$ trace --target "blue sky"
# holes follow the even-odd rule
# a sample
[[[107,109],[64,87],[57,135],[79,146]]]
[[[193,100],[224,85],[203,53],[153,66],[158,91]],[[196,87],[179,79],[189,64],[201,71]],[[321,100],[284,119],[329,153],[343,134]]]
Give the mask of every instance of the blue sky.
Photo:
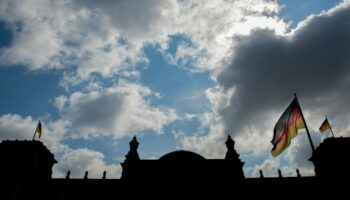
[[[318,1],[308,0],[302,2],[298,1],[285,0],[281,0],[280,3],[285,6],[282,10],[280,16],[288,21],[292,22],[294,27],[298,22],[299,22],[303,20],[308,16],[312,14],[317,14],[321,12],[321,11],[325,11],[333,7],[341,1],[333,0],[322,0]]]
[[[311,153],[305,135],[296,138],[289,149],[276,159],[270,156],[272,129],[278,118],[290,101],[294,92],[299,92],[316,145],[325,137],[318,134],[317,127],[322,121],[322,117],[327,114],[336,125],[335,129],[340,135],[349,136],[346,121],[350,115],[341,111],[348,99],[345,93],[348,82],[347,74],[348,36],[332,30],[329,21],[341,30],[350,28],[340,19],[349,20],[343,10],[350,10],[349,2],[325,0],[317,1],[253,1],[249,3],[242,1],[231,2],[181,1],[133,1],[107,2],[73,0],[48,2],[39,0],[35,4],[19,1],[1,1],[0,6],[0,132],[0,139],[31,139],[38,120],[43,121],[44,133],[41,139],[55,155],[59,163],[54,170],[54,176],[62,177],[67,170],[72,170],[72,176],[81,177],[86,170],[92,171],[91,176],[99,177],[106,168],[111,177],[119,177],[121,172],[120,163],[129,149],[128,143],[134,134],[140,142],[139,153],[143,159],[158,158],[168,152],[178,149],[192,150],[208,158],[223,158],[226,151],[224,144],[227,134],[231,134],[236,141],[236,149],[245,163],[245,176],[256,176],[257,169],[264,169],[266,176],[274,176],[277,168],[282,168],[287,175],[292,175],[296,167],[302,169],[301,173],[312,174],[313,169],[306,159]],[[294,84],[287,79],[279,78],[278,71],[287,72],[293,67],[285,67],[291,63],[297,65],[294,70],[305,69],[306,75],[296,76],[299,84]],[[329,81],[319,81],[312,71],[327,72],[328,68],[319,63],[333,64],[334,71],[329,74]],[[328,33],[343,45],[333,46],[322,35],[308,36],[317,32]],[[338,98],[337,105],[323,106]],[[331,48],[337,48],[339,53],[330,55]],[[307,88],[302,85],[308,82],[306,77],[313,79]],[[306,54],[298,50],[303,44]],[[275,57],[285,50],[289,52]],[[328,95],[324,97],[323,88]],[[305,19],[314,14],[313,18]],[[297,25],[303,21],[303,26]]]

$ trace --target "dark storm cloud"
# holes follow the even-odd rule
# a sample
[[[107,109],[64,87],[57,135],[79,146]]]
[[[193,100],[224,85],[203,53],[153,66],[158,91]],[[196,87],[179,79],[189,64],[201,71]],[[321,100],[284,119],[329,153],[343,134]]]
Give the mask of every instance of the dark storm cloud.
[[[229,106],[220,110],[226,129],[234,133],[238,131],[243,127],[249,125],[259,125],[258,122],[264,119],[265,112],[273,110],[282,111],[292,99],[293,93],[297,92],[300,100],[307,109],[316,109],[322,107],[330,113],[336,115],[345,110],[349,111],[350,94],[349,96],[350,80],[350,6],[342,5],[330,12],[311,18],[302,26],[297,29],[291,36],[278,36],[271,30],[255,30],[249,36],[238,38],[238,43],[234,50],[234,56],[230,64],[225,67],[217,78],[218,83],[225,89],[233,88],[236,90],[231,97]]]

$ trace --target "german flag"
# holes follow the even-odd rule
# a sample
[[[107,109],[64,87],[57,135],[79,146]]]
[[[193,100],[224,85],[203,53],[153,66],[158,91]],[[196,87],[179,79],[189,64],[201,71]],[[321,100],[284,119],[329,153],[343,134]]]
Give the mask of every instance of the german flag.
[[[328,129],[330,129],[330,125],[327,118],[326,118],[322,124],[321,125],[319,129],[320,132],[322,133],[326,131]]]
[[[271,142],[273,144],[273,148],[271,151],[272,156],[275,157],[279,155],[281,153],[290,145],[291,141],[297,134],[299,129],[305,128],[305,124],[302,117],[301,109],[298,102],[296,96],[288,107],[284,112],[276,124],[274,128],[274,133],[273,138]]]
[[[38,133],[39,140],[42,134],[42,127],[40,119],[39,121],[36,128],[35,133]]]

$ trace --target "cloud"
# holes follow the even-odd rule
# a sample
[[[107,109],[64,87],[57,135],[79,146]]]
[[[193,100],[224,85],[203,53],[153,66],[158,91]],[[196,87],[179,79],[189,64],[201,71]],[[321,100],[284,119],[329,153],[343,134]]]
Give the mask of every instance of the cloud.
[[[7,114],[0,116],[0,140],[32,140],[33,135],[39,120],[35,120],[30,116],[23,117],[17,114]],[[40,121],[42,121],[42,125],[43,131],[41,139],[40,139],[49,150],[54,153],[61,152],[65,151],[68,147],[60,142],[64,139],[64,138],[67,131],[69,127],[69,122],[61,120],[55,121],[49,121],[44,119]]]
[[[151,44],[159,44],[163,53],[169,46],[169,36],[183,34],[192,41],[193,46],[179,45],[175,55],[170,55],[168,60],[175,63],[192,61],[196,63],[188,70],[195,71],[211,70],[222,66],[221,60],[230,48],[233,34],[248,34],[255,27],[271,28],[283,34],[288,25],[273,15],[279,11],[280,7],[277,2],[256,0],[243,1],[178,1],[172,0],[168,1],[154,0],[141,2],[133,0],[112,1],[80,0],[67,1],[63,0],[50,1],[38,0],[29,3],[18,0],[5,0],[0,2],[0,20],[4,22],[12,33],[12,38],[10,45],[0,49],[0,61],[5,65],[22,65],[32,70],[46,70],[59,69],[63,71],[62,84],[66,86],[75,85],[91,78],[92,74],[98,74],[105,78],[111,78],[115,75],[120,75],[125,77],[138,76],[138,64],[145,66],[149,63],[142,50],[145,46]]]
[[[311,158],[312,152],[312,150],[309,142],[307,138],[306,140],[306,135],[303,134],[293,140],[293,144],[289,150],[286,153],[284,157],[290,164],[291,162],[293,166],[305,169],[304,175],[305,174],[310,175],[310,174],[314,175],[314,167],[313,163],[308,159]],[[313,142],[316,148],[320,143],[320,137],[316,138],[317,137],[313,137]]]
[[[264,176],[267,177],[269,176],[276,177],[278,176],[278,170],[280,167],[280,165],[278,161],[273,159],[266,159],[261,165],[255,166],[253,172],[252,177],[259,177],[260,175],[259,171],[262,170]]]
[[[279,4],[274,1],[262,1],[258,0],[244,1],[228,1],[220,0],[214,1],[178,1],[179,7],[177,15],[174,19],[175,23],[171,24],[173,32],[183,34],[190,39],[190,44],[181,44],[177,47],[174,55],[168,55],[170,62],[187,66],[189,61],[193,62],[193,68],[188,70],[201,71],[209,70],[214,72],[223,66],[223,61],[230,48],[235,42],[231,37],[235,35],[247,35],[256,27],[273,29],[282,34],[287,30],[288,24],[284,22],[274,15],[280,10]]]
[[[272,147],[270,143],[274,124],[292,99],[293,93],[297,93],[316,148],[321,139],[317,129],[326,115],[334,121],[334,125],[339,135],[349,136],[347,123],[350,118],[347,103],[350,99],[347,90],[349,86],[349,67],[350,61],[348,57],[350,50],[350,27],[348,22],[350,18],[350,2],[345,2],[330,10],[310,17],[298,25],[296,29],[287,34],[278,34],[270,29],[255,29],[248,35],[234,36],[235,44],[225,57],[225,67],[221,68],[215,77],[218,84],[216,88],[207,90],[207,97],[213,106],[213,113],[217,114],[223,125],[222,133],[233,135],[237,143],[236,149],[246,161],[246,175],[257,176],[258,168],[263,168],[269,176],[277,172],[275,168],[281,168],[285,175],[295,176],[295,168],[299,168],[303,175],[313,175],[313,164],[307,160],[311,155],[311,148],[303,130],[301,130],[299,136],[292,141],[292,145],[276,160],[271,160],[270,150]],[[211,134],[208,134],[196,139],[198,142]]]
[[[265,159],[261,164],[253,166],[252,169],[252,173],[250,174],[246,174],[246,176],[255,177],[260,177],[260,172],[258,171],[262,170],[264,177],[278,177],[278,169],[280,169],[283,177],[295,177],[297,176],[296,169],[299,169],[301,176],[314,176],[314,170],[312,165],[312,167],[302,166],[292,166],[288,164],[281,162],[281,160],[271,159]]]
[[[277,177],[279,176],[278,171],[279,168],[281,171],[282,176],[287,177],[295,177],[297,176],[296,172],[296,168],[286,165],[280,165],[282,164],[278,161],[273,159],[268,159],[264,161],[263,162],[261,165],[257,165],[255,166],[253,171],[251,177],[258,177],[260,176],[260,172],[258,171],[262,170],[264,177]],[[304,170],[305,169],[298,168],[300,172],[301,175],[304,176],[308,175],[309,171],[308,169]]]
[[[152,106],[150,102],[151,98],[158,98],[158,95],[146,87],[124,81],[120,81],[116,86],[95,91],[91,91],[86,93],[76,92],[68,96],[60,96],[56,98],[55,104],[60,111],[64,119],[69,120],[74,127],[74,137],[85,137],[103,135],[109,135],[116,139],[131,134],[135,134],[142,133],[146,131],[151,131],[159,134],[163,132],[163,127],[177,119],[176,110],[164,107],[160,108]]]
[[[138,63],[148,62],[141,53],[141,48],[127,42],[119,42],[122,38],[118,30],[110,26],[110,22],[105,15],[80,7],[73,7],[71,1],[47,1],[37,0],[36,2],[10,1],[1,1],[0,18],[6,25],[12,33],[12,39],[9,46],[3,47],[0,51],[0,59],[4,65],[23,65],[31,70],[44,70],[59,69],[64,71],[64,77],[68,84],[76,84],[82,81],[90,78],[91,74],[96,73],[105,77],[109,77],[114,74],[119,74],[125,76],[135,75],[134,66]]]
[[[52,153],[54,153],[59,162],[54,166],[53,173],[53,177],[63,178],[69,169],[71,172],[71,177],[82,178],[86,170],[89,170],[89,178],[101,178],[104,170],[107,170],[107,178],[119,178],[121,173],[121,169],[120,165],[114,164],[107,164],[103,161],[105,156],[101,153],[90,149],[72,149],[65,144],[63,142],[65,136],[68,131],[69,123],[61,120],[52,122],[44,119],[42,122],[43,131],[40,140]],[[39,120],[34,120],[31,116],[23,117],[16,114],[7,114],[0,116],[0,140],[31,140]]]
[[[173,132],[174,137],[177,142],[177,148],[182,149],[189,150],[198,153],[202,155],[206,158],[224,158],[225,154],[227,150],[225,144],[226,136],[223,130],[224,130],[222,124],[218,121],[217,116],[212,113],[205,113],[199,116],[199,120],[201,125],[195,133],[186,133],[181,131]]]
[[[112,1],[106,0],[102,1],[94,0],[74,0],[73,5],[78,9],[85,9],[90,10],[98,14],[105,15],[110,23],[110,25],[114,27],[124,36],[136,41],[141,40],[141,41],[156,38],[161,35],[167,37],[167,34],[169,26],[163,26],[171,22],[172,16],[177,14],[178,5],[175,0],[166,1],[158,0],[150,0],[141,2],[137,0],[128,0]]]
[[[7,139],[12,140],[18,139],[19,140],[25,140],[23,139],[31,140],[35,129],[36,127],[36,123],[38,122],[33,121],[32,117],[30,116],[29,116],[22,118],[22,116],[15,114],[5,114],[0,117],[0,119],[1,139],[3,140]]]
[[[350,18],[350,3],[339,6],[331,11],[309,18],[296,30],[289,36],[277,36],[273,31],[264,29],[256,30],[250,35],[238,38],[233,57],[230,63],[221,72],[217,77],[217,81],[224,91],[234,88],[234,94],[230,97],[230,105],[221,107],[220,112],[226,128],[236,134],[245,126],[259,126],[270,117],[266,118],[271,110],[282,112],[292,98],[293,93],[297,92],[301,103],[304,110],[315,110],[317,115],[323,111],[321,116],[311,116],[319,118],[326,114],[334,118],[349,111],[347,104],[349,97],[347,90],[349,86],[349,67],[350,61],[348,57],[350,50],[350,26],[348,22]],[[270,121],[272,123],[278,119]]]
[[[321,138],[317,130],[326,115],[334,121],[334,125],[339,135],[348,136],[349,134],[347,123],[350,118],[347,103],[350,99],[347,90],[349,86],[349,62],[348,55],[350,51],[349,2],[345,2],[330,10],[310,17],[289,33],[285,34],[279,34],[272,29],[255,29],[246,35],[236,35],[232,38],[234,42],[223,60],[223,67],[213,74],[218,86],[206,91],[207,97],[213,106],[213,114],[223,126],[221,131],[190,135],[183,133],[176,134],[181,147],[186,147],[205,154],[204,148],[214,150],[219,142],[224,141],[225,135],[231,134],[236,141],[236,150],[243,158],[246,163],[245,170],[248,176],[257,176],[258,169],[262,168],[267,176],[277,176],[277,168],[281,168],[284,176],[295,176],[295,169],[299,168],[303,175],[313,175],[313,164],[307,160],[311,155],[311,147],[303,129],[299,132],[299,136],[293,140],[291,146],[279,158],[272,160],[270,156],[272,132],[274,124],[292,99],[293,93],[297,93],[316,148]],[[208,138],[215,143],[210,146],[205,142]],[[213,135],[220,136],[220,140],[212,139]],[[218,154],[222,156],[224,151]]]
[[[161,1],[157,0],[144,2],[134,1],[66,1],[62,0],[50,1],[36,0],[35,2],[7,1],[0,2],[0,18],[6,25],[12,33],[12,39],[9,46],[3,47],[0,51],[0,59],[4,65],[23,65],[31,70],[62,69],[65,75],[63,80],[67,85],[76,84],[90,78],[92,74],[96,73],[109,78],[115,74],[126,76],[136,76],[135,65],[139,63],[147,64],[147,60],[144,56],[142,50],[144,43],[161,42],[169,37],[167,31],[162,30],[163,25],[167,24],[172,19],[163,15],[173,16],[170,11],[177,8],[173,1]]]
[[[31,70],[48,70],[57,69],[62,72],[62,86],[67,87],[83,83],[88,85],[87,91],[75,91],[69,95],[57,97],[55,103],[63,118],[53,124],[51,129],[60,130],[57,141],[61,141],[67,127],[71,126],[70,133],[77,137],[88,137],[94,135],[110,135],[117,139],[129,134],[148,131],[161,133],[164,127],[178,117],[172,109],[155,107],[149,99],[157,96],[146,87],[138,84],[124,83],[106,87],[95,80],[100,77],[114,81],[126,77],[138,77],[140,73],[138,63],[144,68],[148,63],[148,58],[144,55],[143,48],[151,44],[159,44],[161,52],[166,53],[169,47],[169,38],[173,35],[182,34],[190,40],[190,44],[182,44],[177,47],[175,53],[165,56],[173,63],[186,65],[192,61],[195,71],[210,71],[212,76],[217,82],[217,87],[207,90],[206,94],[213,107],[211,114],[204,114],[198,132],[192,135],[182,134],[176,135],[180,147],[200,152],[209,157],[224,155],[225,148],[215,149],[219,143],[223,143],[228,133],[235,135],[234,139],[242,141],[236,146],[242,154],[258,156],[260,151],[266,150],[267,146],[261,144],[269,141],[274,123],[287,106],[294,92],[298,93],[309,126],[318,126],[326,113],[334,127],[335,134],[349,135],[349,128],[344,125],[350,118],[348,107],[349,65],[349,1],[344,3],[329,11],[309,17],[290,33],[286,33],[289,25],[275,15],[281,10],[277,1],[246,0],[238,1],[166,1],[154,0],[145,2],[133,1],[99,1],[59,0],[53,1],[37,0],[29,2],[17,0],[5,0],[0,2],[0,20],[4,22],[13,35],[10,44],[0,49],[0,60],[3,65],[23,65]],[[36,120],[11,114],[0,118],[6,122],[23,122],[34,131]],[[285,158],[289,162],[299,162],[297,152]],[[19,137],[25,138],[24,125],[18,127]],[[5,123],[4,128],[11,133],[9,126]]]
[[[114,164],[106,164],[104,161],[104,156],[102,153],[89,149],[84,148],[78,149],[71,150],[62,156],[58,163],[54,166],[53,173],[53,177],[62,178],[66,176],[68,169],[70,172],[70,178],[83,178],[86,170],[88,172],[88,178],[102,178],[103,172],[107,171],[106,178],[120,178],[121,172],[121,166]]]

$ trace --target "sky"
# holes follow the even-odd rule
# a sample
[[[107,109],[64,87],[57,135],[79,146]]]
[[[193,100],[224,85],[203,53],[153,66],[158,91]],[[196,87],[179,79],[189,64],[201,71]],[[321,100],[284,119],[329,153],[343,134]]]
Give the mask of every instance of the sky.
[[[38,122],[42,121],[43,133],[40,139],[55,156],[58,162],[53,169],[53,177],[64,177],[67,171],[71,170],[71,177],[81,178],[88,169],[90,178],[99,178],[106,169],[108,178],[119,178],[122,170],[120,165],[128,151],[131,138],[136,136],[140,144],[138,150],[141,159],[156,159],[169,152],[181,149],[197,152],[207,158],[224,158],[226,151],[225,142],[228,134],[236,141],[235,148],[244,164],[245,177],[258,177],[261,168],[266,176],[277,176],[277,170],[281,168],[283,176],[296,176],[295,169],[299,168],[301,174],[307,176],[314,175],[313,164],[308,160],[312,152],[305,130],[300,130],[288,149],[276,158],[271,156],[273,128],[278,119],[297,93],[313,143],[317,147],[329,134],[320,134],[318,128],[327,116],[336,136],[350,136],[350,113],[348,89],[350,85],[350,1],[326,0],[309,0],[305,1],[241,0],[149,0],[145,1],[127,0],[112,1],[106,0],[32,0],[1,0],[0,8],[0,140],[31,140]]]

